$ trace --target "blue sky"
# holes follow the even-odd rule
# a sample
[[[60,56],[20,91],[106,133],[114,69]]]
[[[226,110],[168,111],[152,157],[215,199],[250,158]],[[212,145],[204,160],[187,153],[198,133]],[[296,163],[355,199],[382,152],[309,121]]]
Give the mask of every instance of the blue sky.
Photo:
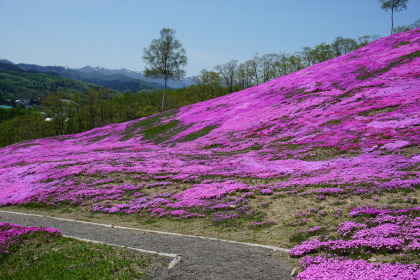
[[[304,46],[312,47],[322,42],[331,43],[336,36],[355,38],[364,35],[389,35],[390,23],[390,13],[380,9],[380,4],[375,0],[223,0],[49,0],[0,0],[0,59],[7,59],[16,63],[27,63],[43,65],[59,65],[77,68],[87,65],[105,67],[115,69],[124,68],[136,71],[142,71],[145,65],[142,59],[143,49],[149,45],[152,39],[159,37],[160,30],[165,26],[177,30],[176,36],[186,49],[189,60],[186,70],[188,75],[194,75],[204,68],[210,70],[217,64],[227,62],[232,59],[237,59],[241,62],[253,57],[255,53],[263,54],[277,52],[292,53],[299,50]],[[395,15],[395,25],[410,25],[420,16],[420,0],[409,0],[408,9]]]

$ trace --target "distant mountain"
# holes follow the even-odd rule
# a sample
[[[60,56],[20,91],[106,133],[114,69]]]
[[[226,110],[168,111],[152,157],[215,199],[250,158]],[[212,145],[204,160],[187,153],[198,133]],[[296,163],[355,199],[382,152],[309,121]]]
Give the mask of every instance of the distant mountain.
[[[94,68],[88,66],[80,69],[73,69],[61,66],[42,66],[30,64],[18,64],[16,65],[27,71],[35,71],[48,74],[52,74],[55,73],[63,77],[91,83],[98,85],[107,87],[120,92],[137,92],[144,89],[154,90],[162,88],[161,84],[145,81],[137,78],[133,78],[120,74],[104,74],[99,71],[95,71]]]
[[[14,64],[14,63],[8,60],[4,59],[0,59],[0,63],[13,64]]]
[[[35,68],[28,70],[7,60],[0,60],[0,104],[13,105],[15,99],[26,99],[36,103],[45,96],[53,92],[65,89],[69,92],[86,92],[90,89],[97,89],[103,87],[96,84],[79,81],[61,76],[57,72],[52,69],[46,69],[42,72],[35,70]]]
[[[99,73],[105,75],[123,75],[129,77],[133,79],[139,79],[151,83],[156,83],[161,85],[165,84],[164,83],[163,79],[153,79],[145,77],[142,72],[133,71],[123,68],[115,70],[116,69],[110,69],[99,67],[86,66],[77,70],[86,73]],[[177,81],[171,81],[173,80],[168,81],[168,86],[172,88],[180,88],[187,87],[191,85],[196,84],[196,77],[195,76],[191,77],[187,77],[181,80]]]
[[[0,60],[0,69],[7,70],[17,71],[21,71],[22,69],[9,61],[5,60]]]
[[[84,73],[99,73],[105,75],[114,75],[118,74],[126,76],[133,79],[147,79],[141,74],[143,73],[129,70],[122,68],[117,70],[100,67],[96,67],[86,66],[85,67],[77,69],[75,69]]]
[[[95,67],[87,66],[78,69],[74,69],[63,66],[42,66],[34,64],[29,64],[21,63],[17,64],[5,59],[0,59],[4,70],[7,66],[11,69],[20,70],[43,73],[50,75],[63,77],[107,87],[120,92],[137,92],[145,89],[154,90],[163,88],[164,83],[163,79],[153,79],[145,77],[142,72],[137,72],[122,68],[120,69],[109,69],[101,67]],[[192,76],[178,81],[168,81],[168,87],[173,88],[182,88],[187,87],[196,83],[196,77]]]

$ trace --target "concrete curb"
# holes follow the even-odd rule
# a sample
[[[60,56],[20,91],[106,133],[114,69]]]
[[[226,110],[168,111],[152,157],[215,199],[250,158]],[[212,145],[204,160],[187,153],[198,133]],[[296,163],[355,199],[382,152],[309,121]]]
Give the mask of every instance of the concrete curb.
[[[110,245],[111,246],[123,248],[136,251],[143,253],[154,254],[161,256],[169,257],[173,258],[171,262],[169,263],[168,268],[169,269],[173,268],[177,263],[179,263],[182,257],[180,255],[168,253],[162,253],[154,251],[141,249],[130,247],[120,245],[111,243],[103,242],[87,239],[76,237],[74,236],[64,235],[62,236],[66,237],[86,242],[90,242],[93,243]]]
[[[159,231],[151,230],[136,228],[132,228],[121,226],[106,224],[97,223],[85,221],[70,219],[55,217],[43,215],[24,213],[25,212],[17,212],[0,210],[0,212],[13,214],[17,214],[31,216],[42,217],[65,221],[77,222],[82,223],[95,225],[113,228],[125,229],[129,230],[133,230],[151,233],[169,235],[175,236],[195,238],[207,240],[221,241],[224,242],[244,245],[248,246],[264,248],[285,253],[289,253],[289,249],[274,246],[258,244],[254,243],[249,243],[236,241],[221,239],[206,237],[194,235],[188,235],[176,233]]]

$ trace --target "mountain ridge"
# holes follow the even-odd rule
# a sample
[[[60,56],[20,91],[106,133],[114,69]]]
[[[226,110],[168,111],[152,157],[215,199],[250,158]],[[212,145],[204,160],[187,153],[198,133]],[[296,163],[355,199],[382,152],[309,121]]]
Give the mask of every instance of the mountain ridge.
[[[100,67],[85,66],[81,68],[72,68],[65,66],[42,66],[34,64],[30,64],[20,63],[16,64],[6,59],[1,59],[0,62],[7,64],[14,65],[26,71],[36,71],[42,73],[47,73],[55,72],[65,78],[69,78],[81,81],[90,82],[103,86],[109,86],[111,80],[117,81],[118,85],[110,88],[119,91],[127,91],[127,90],[136,92],[142,89],[158,89],[163,87],[163,79],[155,79],[147,78],[140,72],[129,70],[124,68],[118,69],[111,69]],[[188,77],[178,81],[169,80],[167,85],[171,88],[180,88],[187,87],[196,83],[195,77]],[[119,84],[127,82],[132,85],[124,89],[124,86]],[[133,87],[133,83],[137,83],[137,87]]]
[[[33,102],[37,102],[48,94],[64,88],[70,92],[86,92],[90,89],[97,89],[101,88],[100,86],[95,84],[63,77],[54,71],[39,72],[35,70],[25,70],[19,66],[12,63],[4,62],[0,62],[0,94],[0,102],[3,103],[12,105],[15,99],[29,99]]]
[[[123,68],[117,69],[112,69],[101,67],[96,67],[87,66],[77,69],[78,70],[87,73],[100,73],[106,75],[110,75],[119,74],[127,76],[134,79],[140,79],[149,82],[154,83],[158,83],[162,85],[164,84],[163,79],[154,79],[148,78],[144,76],[143,72],[139,71],[134,71]],[[195,80],[195,76],[191,77],[187,77],[178,81],[168,80],[168,86],[172,88],[178,88],[187,87],[196,83]]]
[[[68,67],[62,66],[42,66],[30,64],[25,64],[21,63],[15,65],[20,67],[24,70],[29,71],[36,71],[42,73],[56,73],[62,77],[95,84],[101,86],[105,86],[115,90],[123,92],[130,91],[135,92],[139,91],[143,89],[152,89],[152,90],[161,88],[161,86],[155,83],[151,83],[138,79],[133,79],[121,74],[105,75],[101,73],[96,71],[92,72],[83,72],[76,69],[72,69]]]

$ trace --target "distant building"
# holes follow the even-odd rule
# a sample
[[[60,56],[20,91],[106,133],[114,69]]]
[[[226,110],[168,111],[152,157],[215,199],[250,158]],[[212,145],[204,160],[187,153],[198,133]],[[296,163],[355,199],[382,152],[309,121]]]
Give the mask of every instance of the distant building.
[[[39,106],[39,100],[33,99],[28,99],[27,98],[23,99],[15,100],[15,104],[17,105],[21,105],[22,106],[26,109],[34,107],[35,106],[36,108],[38,104]]]
[[[30,99],[19,99],[21,100],[16,100],[15,103],[16,105],[20,105],[24,107],[25,108],[30,108],[33,106],[31,105],[30,104]]]

